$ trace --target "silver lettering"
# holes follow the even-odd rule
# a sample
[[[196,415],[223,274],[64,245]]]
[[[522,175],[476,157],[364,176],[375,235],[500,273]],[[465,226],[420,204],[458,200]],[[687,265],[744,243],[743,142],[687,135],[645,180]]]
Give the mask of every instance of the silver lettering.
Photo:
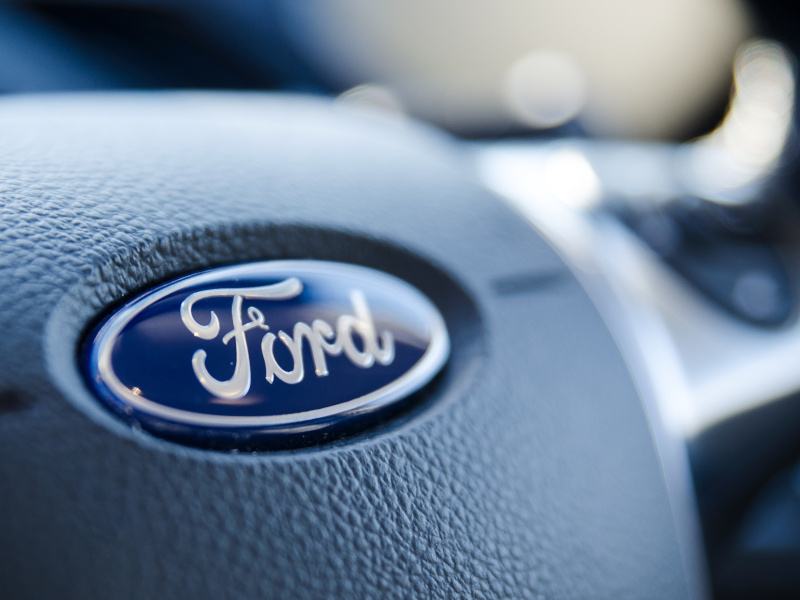
[[[251,370],[246,333],[255,328],[266,331],[260,343],[268,382],[273,383],[276,378],[288,384],[301,383],[305,377],[303,354],[304,344],[308,344],[316,377],[323,377],[329,374],[326,357],[343,354],[354,364],[365,369],[376,364],[387,365],[393,362],[395,355],[394,337],[389,331],[377,332],[372,316],[363,293],[357,289],[349,294],[354,313],[339,316],[334,327],[324,320],[315,318],[310,325],[301,321],[294,325],[291,335],[283,331],[272,332],[262,311],[252,305],[246,309],[247,322],[241,317],[244,299],[283,300],[294,298],[302,292],[302,283],[294,277],[278,283],[261,287],[206,290],[192,294],[183,301],[180,311],[182,322],[192,334],[204,340],[213,340],[220,334],[220,324],[217,315],[211,310],[208,324],[199,323],[192,314],[194,304],[208,298],[230,297],[232,329],[221,337],[224,346],[234,339],[235,359],[233,375],[228,380],[220,380],[210,374],[206,365],[206,350],[197,350],[192,357],[192,366],[199,383],[211,393],[221,398],[232,400],[244,397],[251,387]],[[288,349],[292,363],[285,368],[278,363],[274,353],[276,343],[281,343]],[[356,338],[360,338],[363,348],[357,347]]]

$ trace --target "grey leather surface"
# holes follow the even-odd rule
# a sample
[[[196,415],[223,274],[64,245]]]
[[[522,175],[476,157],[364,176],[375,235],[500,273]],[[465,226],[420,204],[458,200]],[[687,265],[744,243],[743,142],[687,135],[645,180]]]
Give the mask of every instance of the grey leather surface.
[[[130,95],[7,99],[0,102],[0,429],[0,587],[4,598],[678,598],[690,595],[662,473],[642,408],[614,344],[587,297],[550,248],[521,220],[472,182],[454,144],[430,132],[306,100],[257,96]],[[132,430],[96,404],[75,366],[81,333],[108,305],[153,282],[212,264],[289,256],[347,260],[385,269],[411,281],[440,304],[455,346],[450,367],[418,408],[389,424],[328,446],[278,453],[224,454],[183,447]]]

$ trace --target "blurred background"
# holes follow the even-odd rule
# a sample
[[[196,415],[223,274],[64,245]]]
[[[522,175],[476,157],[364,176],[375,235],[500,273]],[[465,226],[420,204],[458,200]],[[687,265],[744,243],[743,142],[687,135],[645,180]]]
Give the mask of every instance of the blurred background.
[[[510,0],[492,8],[476,0],[462,2],[395,0],[377,3],[366,0],[278,1],[87,0],[3,3],[0,13],[0,90],[8,92],[122,88],[189,88],[284,89],[344,96],[348,101],[373,103],[430,121],[461,135],[472,137],[521,135],[529,131],[562,127],[579,118],[580,130],[592,135],[680,140],[709,130],[724,112],[731,81],[731,63],[739,45],[757,33],[765,33],[764,20],[776,28],[788,25],[785,17],[732,0],[648,0],[611,0],[601,3],[573,0],[558,2]]]
[[[795,310],[800,278],[800,220],[797,216],[796,52],[800,42],[800,9],[789,3],[734,0],[507,0],[503,2],[423,0],[81,0],[0,3],[0,94],[110,90],[212,89],[295,92],[331,97],[345,105],[428,122],[459,139],[483,183],[520,209],[584,275],[584,283],[610,297],[605,315],[632,339],[630,352],[657,400],[661,417],[689,454],[713,594],[719,598],[800,597],[800,331]]]

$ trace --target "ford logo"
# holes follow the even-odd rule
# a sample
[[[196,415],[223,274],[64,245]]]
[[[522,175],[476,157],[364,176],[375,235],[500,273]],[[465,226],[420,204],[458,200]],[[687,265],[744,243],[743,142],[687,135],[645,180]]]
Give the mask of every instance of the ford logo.
[[[449,340],[443,319],[433,304],[414,287],[393,276],[361,266],[310,260],[266,261],[218,268],[186,276],[141,294],[107,318],[91,333],[85,354],[89,379],[102,401],[123,417],[155,433],[190,441],[245,443],[260,439],[314,438],[315,433],[346,429],[384,412],[429,382],[443,366],[449,353]]]

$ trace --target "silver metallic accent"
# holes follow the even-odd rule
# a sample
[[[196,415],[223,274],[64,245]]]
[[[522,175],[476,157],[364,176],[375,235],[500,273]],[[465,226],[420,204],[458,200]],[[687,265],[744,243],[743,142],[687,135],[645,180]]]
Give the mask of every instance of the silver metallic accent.
[[[201,385],[214,395],[226,399],[238,399],[246,395],[250,388],[251,382],[250,362],[245,334],[246,330],[242,323],[242,304],[244,298],[271,299],[276,300],[294,298],[302,292],[302,284],[295,277],[275,284],[260,287],[204,290],[190,295],[181,303],[180,312],[182,321],[192,334],[205,340],[215,339],[219,333],[219,319],[212,310],[209,324],[201,325],[192,317],[192,309],[195,303],[207,298],[220,297],[233,297],[232,312],[233,330],[223,337],[223,343],[227,344],[232,334],[234,338],[236,355],[234,375],[226,381],[222,381],[212,376],[206,368],[206,350],[198,349],[194,354],[191,362],[194,373]]]
[[[98,333],[96,350],[98,377],[115,394],[139,411],[183,424],[222,427],[258,427],[297,424],[340,414],[361,414],[389,404],[415,391],[432,379],[444,364],[449,354],[449,339],[443,318],[433,304],[415,288],[387,274],[362,267],[329,262],[305,260],[299,261],[286,260],[255,263],[222,268],[188,277],[160,289],[142,301],[135,301],[120,310]],[[261,416],[213,415],[172,408],[153,401],[121,382],[114,372],[111,362],[111,353],[115,339],[128,323],[143,310],[164,298],[187,287],[215,281],[222,277],[247,276],[261,273],[266,267],[293,270],[315,271],[327,275],[340,271],[344,275],[358,269],[367,272],[370,278],[391,278],[393,286],[402,285],[415,296],[429,326],[429,344],[424,354],[414,366],[396,380],[368,394],[325,408],[281,415]],[[363,352],[340,342],[341,333],[368,326],[359,320],[368,310],[363,294],[355,293],[352,297],[357,316],[347,315],[337,323],[337,340],[326,341],[335,332],[329,324],[316,319],[308,330],[320,335],[320,347],[330,354],[345,351],[354,363],[364,366],[378,362],[388,365],[394,358],[393,340],[390,335],[381,334],[379,344],[376,335],[369,358],[367,347]],[[219,334],[219,319],[212,313],[210,322],[205,325],[196,322],[190,314],[195,302],[214,295],[230,296],[241,321],[241,304],[244,297],[272,298],[291,298],[300,292],[303,284],[295,277],[273,285],[253,288],[206,290],[190,296],[181,305],[181,318],[188,329],[203,339],[212,339]],[[234,398],[235,387],[249,380],[249,370],[244,376],[238,370],[240,354],[237,346],[237,367],[227,396],[221,395],[223,399]],[[263,315],[257,310],[248,310],[249,324],[238,323],[242,327],[265,327]],[[196,375],[202,359],[196,352],[193,361]],[[328,372],[321,363],[316,371],[318,376]],[[295,340],[282,332],[284,342]],[[239,337],[232,330],[225,337]]]

